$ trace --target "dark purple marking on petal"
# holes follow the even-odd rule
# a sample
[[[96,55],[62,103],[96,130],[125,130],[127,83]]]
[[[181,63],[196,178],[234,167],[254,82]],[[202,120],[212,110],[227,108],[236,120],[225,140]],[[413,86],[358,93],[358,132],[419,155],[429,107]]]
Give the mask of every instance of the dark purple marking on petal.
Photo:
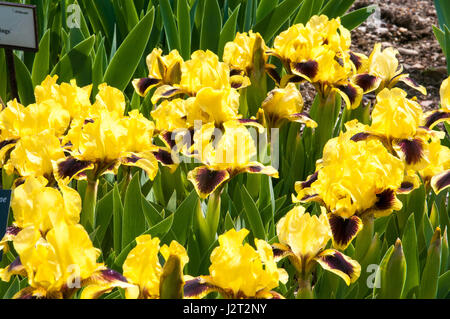
[[[92,119],[87,119],[84,121],[84,125],[86,125],[90,123],[94,123],[94,120]]]
[[[169,97],[173,95],[174,94],[180,90],[176,88],[173,89],[169,89],[171,90],[165,91],[164,93],[160,94],[165,97]]]
[[[176,143],[172,138],[172,132],[163,132],[165,133],[161,133],[160,135],[163,140],[169,148],[174,149],[176,145]]]
[[[126,158],[126,160],[128,163],[132,163],[134,164],[143,158],[137,156],[134,154]]]
[[[309,179],[306,181],[301,183],[302,189],[311,187],[312,184],[316,181],[317,181],[318,177],[318,171],[317,171],[312,175],[311,175]]]
[[[101,271],[102,278],[107,281],[109,282],[120,281],[124,282],[128,282],[126,278],[121,274],[118,272],[111,269],[105,269]]]
[[[257,120],[249,119],[239,119],[238,122],[242,124],[253,123],[258,123],[258,121]]]
[[[78,160],[78,159],[71,157],[70,157],[65,160],[59,163],[58,164],[58,174],[63,178],[71,178],[77,174],[91,165],[91,162],[89,161]]]
[[[0,150],[7,146],[8,145],[10,145],[15,143],[19,140],[17,139],[13,139],[11,140],[5,140],[1,142],[0,143]]]
[[[158,161],[162,163],[164,165],[174,165],[175,163],[172,157],[172,156],[171,152],[162,149],[158,149],[160,150],[153,152],[153,153]]]
[[[251,166],[247,168],[247,171],[251,173],[258,173],[262,171],[263,169],[263,167],[259,166]]]
[[[14,181],[14,188],[20,187],[19,186],[24,184],[26,179],[22,177],[23,178],[19,178]]]
[[[422,159],[423,153],[423,148],[422,141],[418,139],[408,140],[410,139],[405,139],[400,141],[399,140],[398,144],[400,147],[405,156],[405,160],[408,165],[418,163]]]
[[[407,77],[402,80],[405,80],[410,83],[415,87],[420,87],[420,85],[415,79],[408,77]]]
[[[310,199],[318,196],[318,194],[314,194],[310,195],[307,195],[302,198],[301,201],[306,201]]]
[[[231,87],[235,89],[240,89],[242,87],[243,83],[242,81],[232,81],[231,83]]]
[[[450,169],[449,171],[438,179],[437,180],[435,185],[438,190],[442,190],[443,189],[449,185],[450,185]]]
[[[337,251],[332,255],[328,255],[321,257],[322,261],[326,263],[331,269],[334,269],[339,270],[351,277],[354,272],[354,269],[351,263],[350,263],[344,258],[343,254]]]
[[[329,219],[330,226],[332,231],[334,241],[338,246],[343,247],[347,247],[348,245],[358,233],[360,229],[361,220],[356,216],[352,216],[351,218],[345,219],[337,215],[332,215]]]
[[[450,118],[450,112],[447,112],[438,111],[434,112],[426,118],[426,120],[425,127],[429,128],[433,126],[433,124],[434,124],[439,121],[442,120]]]
[[[411,191],[414,187],[414,184],[410,182],[404,181],[406,182],[402,182],[400,188],[399,187],[398,192],[402,193]]]
[[[227,171],[218,171],[210,170],[205,167],[198,170],[196,177],[197,184],[199,189],[201,193],[205,194],[209,194],[225,179],[227,175]]]
[[[194,279],[187,281],[186,282],[183,289],[184,289],[184,296],[189,298],[199,296],[212,289],[214,287],[210,285],[210,284],[202,282],[203,281],[199,278],[194,278]]]
[[[345,94],[346,94],[349,99],[350,103],[353,104],[356,100],[358,93],[355,87],[350,84],[346,85],[343,85],[336,87]]]
[[[297,83],[305,81],[305,79],[300,76],[296,75],[292,75],[288,78],[287,83]]]
[[[6,233],[4,234],[9,235],[15,236],[23,229],[15,226],[9,226],[8,228],[7,226]]]
[[[138,81],[137,86],[137,87],[139,91],[143,96],[149,87],[153,86],[161,82],[161,80],[152,78],[142,78]]]
[[[279,84],[281,80],[281,77],[275,68],[266,68],[266,71],[269,76],[273,79],[275,83]]]
[[[351,52],[350,53],[350,59],[355,66],[357,70],[362,66],[362,62],[360,57],[355,54]]]
[[[373,88],[377,80],[377,77],[366,73],[364,74],[360,74],[355,77],[355,82],[358,86],[362,88],[364,92],[366,92]]]
[[[342,67],[344,67],[344,62],[342,58],[335,56],[334,60]]]
[[[299,63],[294,63],[293,65],[295,70],[300,73],[312,79],[317,75],[318,71],[318,62],[311,60],[310,61]]]
[[[367,139],[370,135],[370,133],[363,132],[359,132],[361,133],[358,133],[351,137],[351,140],[355,142],[363,141]]]
[[[377,200],[377,201],[374,206],[375,209],[380,210],[387,210],[393,207],[395,203],[396,199],[396,195],[393,189],[386,189],[386,190],[378,194],[376,194]]]
[[[9,272],[17,270],[19,268],[23,267],[23,265],[21,263],[20,257],[18,257],[8,266],[8,270]]]
[[[243,72],[241,70],[235,69],[231,69],[230,72],[230,77],[232,76],[239,75],[243,75]]]

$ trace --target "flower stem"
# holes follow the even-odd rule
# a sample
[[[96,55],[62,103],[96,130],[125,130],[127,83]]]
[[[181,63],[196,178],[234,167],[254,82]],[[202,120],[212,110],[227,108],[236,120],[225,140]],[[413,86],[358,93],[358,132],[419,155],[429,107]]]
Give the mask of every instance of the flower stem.
[[[97,196],[98,186],[99,182],[98,179],[93,179],[95,180],[88,179],[88,183],[86,189],[83,205],[83,212],[81,216],[81,224],[86,228],[93,231],[95,224],[95,215]]]
[[[312,292],[311,280],[302,278],[298,280],[299,286],[299,288],[297,292],[296,299],[314,299],[313,290]]]
[[[220,217],[221,195],[222,188],[219,187],[216,191],[211,194],[208,201],[206,216],[206,220],[209,230],[208,239],[211,244],[214,239],[218,228]]]
[[[374,233],[374,218],[373,214],[372,214],[362,216],[363,226],[362,230],[361,230],[356,239],[356,243],[355,252],[357,260],[362,260],[365,256],[372,242],[373,237]]]

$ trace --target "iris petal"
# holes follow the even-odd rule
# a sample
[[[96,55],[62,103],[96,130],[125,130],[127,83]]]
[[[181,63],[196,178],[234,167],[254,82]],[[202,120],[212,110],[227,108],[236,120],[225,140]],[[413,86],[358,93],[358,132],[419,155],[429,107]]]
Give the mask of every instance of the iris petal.
[[[184,287],[184,297],[187,298],[191,298],[200,299],[204,297],[210,293],[214,291],[218,291],[219,289],[215,286],[209,283],[208,280],[204,277],[197,277],[186,281]]]
[[[307,80],[311,82],[312,82],[314,78],[318,73],[319,67],[318,62],[313,60],[309,60],[309,61],[297,63],[291,63],[291,68],[293,73],[305,78]]]
[[[159,87],[158,87],[152,97],[151,101],[155,106],[159,100],[164,99],[170,98],[172,97],[183,93],[183,91],[179,88],[168,85],[164,85]]]
[[[406,164],[411,165],[417,165],[425,160],[424,146],[422,140],[417,138],[415,139],[406,139],[398,140],[393,142],[393,147],[397,154],[405,160]]]
[[[401,209],[403,205],[401,201],[396,197],[396,193],[393,189],[388,189],[376,195],[377,199],[376,203],[372,209],[376,218],[381,217],[389,215],[394,209],[396,211]]]
[[[206,198],[210,194],[215,191],[218,187],[230,178],[228,171],[224,170],[212,170],[205,166],[201,166],[203,167],[198,167],[188,173],[188,178],[193,184],[197,192],[201,198]]]
[[[79,160],[73,157],[68,157],[56,163],[55,176],[58,180],[63,180],[67,179],[71,180],[73,178],[77,175],[83,172],[94,168],[94,164],[89,161]]]
[[[436,111],[427,112],[425,115],[425,127],[432,129],[434,126],[441,122],[448,121],[450,121],[450,112],[447,112],[440,110]]]
[[[318,125],[308,114],[304,113],[298,113],[290,115],[289,120],[291,121],[305,124],[306,126],[312,128],[316,128]]]
[[[381,82],[381,78],[365,73],[363,74],[359,74],[355,76],[353,80],[357,85],[363,89],[364,93],[368,93],[373,91],[377,89],[379,86]]]
[[[431,179],[431,185],[435,193],[437,194],[446,188],[450,187],[450,170],[447,170],[435,176]]]
[[[345,85],[341,85],[335,88],[335,89],[341,96],[344,100],[348,109],[356,109],[360,104],[362,100],[363,94],[363,89],[356,85],[351,85],[353,84],[349,83]]]
[[[340,250],[346,249],[351,242],[357,235],[361,230],[363,226],[361,219],[357,216],[353,216],[347,219],[346,219],[334,214],[330,214],[329,219],[330,226],[332,231],[333,239],[333,246]]]
[[[345,281],[347,285],[354,282],[359,278],[361,271],[361,267],[359,263],[338,251],[331,249],[329,249],[322,252],[316,259],[316,260],[324,269],[332,272],[336,274],[341,277]]]
[[[118,287],[126,289],[133,287],[133,285],[129,283],[125,277],[119,273],[113,270],[109,269],[101,269],[92,275],[90,278],[83,282],[84,285],[86,285],[81,295],[81,299],[97,299],[102,295],[109,292],[115,288]]]
[[[140,79],[134,79],[132,83],[136,91],[140,96],[145,97],[150,90],[152,88],[161,83],[161,79],[151,78],[142,78]]]

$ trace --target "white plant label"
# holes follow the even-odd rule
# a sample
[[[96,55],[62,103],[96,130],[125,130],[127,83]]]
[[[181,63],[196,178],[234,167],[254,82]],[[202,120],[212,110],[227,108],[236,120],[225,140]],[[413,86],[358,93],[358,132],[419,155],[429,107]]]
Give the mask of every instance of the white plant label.
[[[38,46],[37,39],[37,24],[35,10],[34,6],[19,5],[14,3],[0,2],[0,47],[3,47],[22,50],[37,50]]]

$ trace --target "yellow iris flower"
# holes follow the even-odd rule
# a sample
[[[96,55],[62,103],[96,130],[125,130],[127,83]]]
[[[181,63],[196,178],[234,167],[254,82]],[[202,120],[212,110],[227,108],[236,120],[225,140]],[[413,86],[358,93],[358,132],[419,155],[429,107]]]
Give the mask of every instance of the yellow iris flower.
[[[171,258],[176,258],[180,265],[181,271],[189,260],[185,248],[173,240],[170,246],[164,245],[161,248],[159,238],[153,238],[149,235],[143,235],[136,238],[137,245],[129,253],[123,265],[123,274],[128,284],[125,288],[125,295],[127,299],[155,299],[160,298],[160,287],[162,283],[162,277],[167,273],[166,266],[161,266],[159,259],[159,252],[167,262]],[[88,299],[94,296],[98,297],[105,292],[102,285],[91,285],[83,290],[82,298]]]
[[[231,42],[226,43],[224,48],[223,59],[230,67],[233,70],[238,74],[242,73],[250,77],[254,67],[255,50],[262,49],[262,61],[267,62],[268,57],[266,53],[269,49],[266,45],[261,35],[250,30],[249,32],[237,33],[235,39]]]
[[[193,53],[190,60],[183,62],[181,69],[181,79],[179,85],[163,85],[156,90],[152,98],[152,103],[155,104],[162,98],[169,98],[176,95],[185,94],[191,96],[195,96],[202,88],[211,88],[217,90],[221,90],[231,88],[238,89],[250,85],[249,79],[245,77],[234,78],[230,77],[230,68],[226,63],[220,62],[217,55],[210,51],[197,50]]]
[[[123,93],[116,89],[102,85],[92,110],[88,119],[81,119],[73,123],[63,141],[69,145],[67,151],[72,155],[55,163],[55,174],[58,180],[70,181],[73,177],[82,178],[86,171],[91,171],[94,180],[104,173],[115,172],[120,164],[139,167],[146,171],[150,179],[155,178],[158,168],[158,161],[170,166],[174,164],[170,153],[153,145],[152,140],[154,129],[154,123],[148,120],[136,110],[132,111],[127,117],[123,115],[125,106]]]
[[[376,43],[372,52],[365,62],[363,67],[359,71],[360,75],[355,76],[355,82],[367,91],[377,89],[378,92],[386,88],[392,89],[398,82],[402,82],[411,87],[426,95],[426,88],[418,84],[413,79],[409,78],[409,74],[403,74],[403,68],[396,57],[399,53],[394,47],[388,47],[381,51],[381,43]]]
[[[292,121],[302,123],[309,127],[316,128],[318,124],[310,118],[307,114],[303,112],[303,107],[304,105],[302,96],[300,92],[297,88],[294,83],[290,83],[284,88],[277,88],[268,93],[267,97],[262,104],[261,108],[258,115],[264,118],[269,128],[278,128],[288,121]]]
[[[214,249],[210,257],[211,261],[210,272],[210,276],[202,276],[188,280],[184,287],[184,293],[186,297],[193,298],[201,298],[213,291],[218,291],[223,297],[235,299],[248,298],[283,298],[277,293],[270,290],[279,286],[279,282],[285,283],[287,280],[287,274],[284,269],[277,268],[272,251],[271,246],[263,240],[255,239],[255,243],[256,249],[251,246],[247,243],[243,244],[244,239],[250,232],[244,228],[239,231],[232,229],[219,237],[219,246]]]
[[[42,175],[50,181],[53,181],[53,162],[59,161],[65,157],[64,152],[59,140],[52,131],[47,130],[35,135],[25,136],[18,141],[14,149],[11,153],[9,161],[4,166],[6,172],[9,176],[15,172],[20,176],[25,177],[33,176],[37,177]]]
[[[345,249],[362,228],[361,216],[372,214],[376,217],[385,216],[396,210],[401,209],[402,203],[397,199],[396,194],[401,187],[404,180],[405,165],[402,160],[389,153],[382,143],[377,139],[368,139],[364,131],[365,127],[355,121],[346,124],[347,132],[341,134],[336,138],[330,140],[325,146],[322,159],[318,161],[316,173],[310,176],[306,182],[296,182],[297,199],[303,202],[318,201],[328,209],[335,247]]]
[[[294,25],[277,36],[274,41],[274,48],[271,54],[279,58],[288,72],[288,75],[281,79],[280,84],[283,88],[289,82],[298,82],[306,80],[314,84],[319,93],[323,96],[327,96],[333,91],[339,93],[345,101],[348,108],[353,109],[359,106],[362,99],[363,90],[358,86],[350,82],[350,79],[356,71],[349,52],[351,42],[350,32],[341,25],[339,18],[329,19],[324,15],[312,17],[306,25],[300,24]]]
[[[439,123],[444,122],[450,123],[450,77],[443,81],[440,87],[440,104],[441,108],[438,110],[430,111],[425,114],[424,122],[424,126],[431,129],[432,128]]]
[[[4,237],[0,243],[1,248],[8,250],[7,242],[12,241],[19,232],[24,228],[33,227],[38,230],[44,235],[57,224],[62,221],[70,225],[78,223],[81,209],[81,199],[77,191],[60,184],[60,191],[54,188],[46,187],[48,181],[42,176],[30,177],[25,179],[24,183],[15,188],[12,196],[11,207],[13,213],[14,219],[13,225],[8,228]]]
[[[349,285],[358,279],[361,271],[360,265],[355,261],[341,253],[332,249],[325,249],[327,244],[332,237],[332,233],[325,211],[319,216],[312,216],[305,212],[305,208],[301,206],[296,206],[283,217],[277,224],[277,233],[280,244],[274,244],[273,246],[277,259],[288,257],[291,262],[295,267],[301,279],[307,280],[317,262],[325,269],[338,275]]]
[[[147,56],[146,61],[150,75],[146,78],[135,79],[132,83],[137,93],[141,96],[146,96],[152,87],[163,85],[170,85],[179,84],[181,73],[181,66],[184,61],[177,50],[172,50],[167,56],[162,56],[162,49],[156,48]]]
[[[94,278],[99,278],[108,272],[104,265],[96,262],[101,250],[94,248],[88,234],[81,225],[71,225],[61,222],[53,227],[43,238],[40,231],[33,226],[23,229],[14,239],[14,247],[20,257],[15,262],[6,268],[0,270],[0,276],[2,280],[9,281],[12,275],[19,274],[27,277],[29,286],[19,291],[13,298],[26,299],[34,298],[41,299],[52,299],[71,298],[76,291]],[[112,283],[110,278],[105,278],[111,285],[127,287],[126,282]]]
[[[215,128],[214,123],[203,125],[201,129],[196,131],[194,135],[194,139],[193,152],[198,160],[205,165],[196,168],[188,173],[188,179],[192,182],[200,197],[205,198],[226,182],[238,174],[243,172],[264,174],[278,178],[278,171],[272,167],[263,165],[255,160],[257,153],[255,143],[251,134],[247,128],[235,121],[230,121],[223,124],[224,131],[223,132]]]

